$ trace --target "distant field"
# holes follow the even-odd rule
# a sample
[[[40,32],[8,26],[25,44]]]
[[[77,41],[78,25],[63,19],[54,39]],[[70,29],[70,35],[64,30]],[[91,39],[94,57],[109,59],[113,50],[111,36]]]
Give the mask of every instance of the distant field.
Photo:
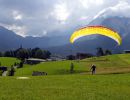
[[[0,60],[1,66],[11,67],[12,64],[13,66],[16,61],[16,63],[20,62],[18,59],[9,57],[0,57]]]
[[[61,75],[70,74],[70,72],[69,71],[71,62],[75,63],[74,64],[74,70],[75,70],[74,74],[90,74],[90,70],[91,64],[95,64],[97,67],[97,72],[95,73],[100,74],[114,74],[125,73],[129,73],[130,71],[130,54],[123,54],[119,55],[106,56],[100,57],[95,57],[91,58],[78,61],[65,61],[49,62],[42,63],[35,65],[24,65],[24,67],[20,69],[17,70],[15,75],[18,76],[31,76],[33,71],[43,71],[48,73],[48,75]]]
[[[30,77],[30,79],[26,80],[19,80],[15,78],[17,77],[0,77],[0,91],[1,89],[0,96],[0,100],[130,100],[130,74],[113,74],[111,75],[61,75],[54,75],[39,77]]]

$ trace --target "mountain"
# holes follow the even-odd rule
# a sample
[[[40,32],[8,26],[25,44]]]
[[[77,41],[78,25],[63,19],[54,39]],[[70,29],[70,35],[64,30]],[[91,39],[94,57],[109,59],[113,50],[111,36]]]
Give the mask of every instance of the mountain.
[[[110,17],[104,19],[104,21],[103,19],[101,23],[96,23],[95,25],[102,25],[112,29],[119,33],[122,38],[122,45],[118,47],[117,46],[115,50],[118,49],[122,50],[129,49],[130,49],[130,45],[129,47],[130,41],[130,27],[129,29],[130,25],[130,18],[126,17],[120,17],[114,16],[116,17]],[[105,42],[107,45],[112,43],[110,42],[112,41],[105,41],[107,40],[101,42]],[[94,25],[92,23],[94,22],[93,20],[93,22],[89,24],[90,25]],[[98,20],[97,18],[95,21]],[[110,48],[113,49],[115,48]]]
[[[30,37],[32,36],[24,37],[20,36],[16,34],[12,31],[5,28],[1,26],[0,27],[0,50],[3,51],[13,49],[19,48],[21,44],[24,48],[35,48],[33,47],[48,48],[54,46],[60,46],[66,44],[69,38],[69,36],[66,36],[66,38],[63,36],[46,37]]]
[[[126,17],[111,16],[103,18],[101,16],[99,17],[98,17],[89,23],[88,25],[102,25],[111,28],[116,31],[121,35],[122,39],[122,44],[121,46],[117,46],[116,42],[113,40],[107,37],[99,35],[88,36],[86,37],[82,37],[82,39],[78,39],[74,44],[70,44],[69,41],[69,39],[70,35],[63,36],[43,37],[29,37],[31,36],[26,37],[22,37],[7,29],[3,27],[0,27],[0,49],[1,51],[13,49],[17,48],[22,44],[24,48],[30,48],[39,47],[41,48],[50,50],[53,53],[64,55],[73,54],[78,52],[91,53],[95,53],[97,47],[102,47],[102,48],[111,50],[115,53],[123,52],[121,51],[130,49],[130,45],[129,47],[130,41],[130,27],[129,29],[130,23],[130,18]]]
[[[5,29],[7,28],[1,27],[0,28],[0,49],[1,51],[15,48],[19,47],[19,46],[23,40],[23,37],[17,35],[13,32],[9,30]]]
[[[114,16],[110,17],[111,16],[104,18],[100,17],[95,19],[88,24],[88,26],[91,25],[100,25],[105,26],[114,30],[119,33],[122,38],[122,45],[120,46],[118,46],[116,42],[113,40],[107,37],[99,35],[95,35],[91,36],[82,37],[82,39],[78,39],[74,44],[69,44],[62,46],[55,47],[48,49],[52,52],[55,53],[66,54],[66,55],[78,52],[82,52],[91,53],[95,54],[97,46],[98,47],[103,47],[101,48],[112,50],[113,53],[119,53],[124,51],[122,50],[130,50],[130,45],[129,47],[130,41],[130,18],[124,17],[117,17],[119,16],[112,17]]]

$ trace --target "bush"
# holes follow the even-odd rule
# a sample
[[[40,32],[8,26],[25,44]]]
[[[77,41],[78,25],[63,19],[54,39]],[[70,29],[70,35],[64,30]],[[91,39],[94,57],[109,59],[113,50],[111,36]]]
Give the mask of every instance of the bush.
[[[3,71],[1,69],[0,72],[0,76],[2,76]]]

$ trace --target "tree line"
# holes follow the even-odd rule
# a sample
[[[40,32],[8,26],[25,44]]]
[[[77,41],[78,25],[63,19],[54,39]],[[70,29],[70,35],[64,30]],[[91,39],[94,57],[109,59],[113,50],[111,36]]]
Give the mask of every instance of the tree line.
[[[15,50],[11,50],[3,52],[0,52],[0,57],[14,57],[18,58],[22,60],[30,58],[36,58],[45,59],[49,58],[51,54],[48,50],[44,50],[40,48],[36,48],[30,49],[32,48],[27,49],[20,47],[22,48],[19,48]]]
[[[112,51],[108,49],[104,50],[102,49],[104,48],[99,47],[95,49],[97,50],[96,54],[98,56],[103,56],[108,55],[112,55]]]
[[[27,49],[21,47],[15,50],[11,50],[3,52],[0,52],[0,57],[14,57],[18,58],[22,60],[30,58],[36,58],[45,59],[49,58],[51,54],[48,50],[44,50],[40,48],[36,47],[38,48],[35,48],[31,49],[32,48]],[[103,50],[103,48],[99,47],[97,48],[96,49],[96,56],[98,56],[111,55],[112,54],[111,50],[105,49],[107,50]],[[87,57],[85,58],[90,57],[94,56],[91,54],[82,54],[82,53],[76,56],[82,56],[79,58],[83,57]],[[69,57],[69,59],[73,59],[73,55],[70,55],[66,57]]]
[[[75,55],[68,55],[67,58],[69,60],[82,59],[83,59],[95,56],[99,57],[100,56],[112,55],[112,51],[108,49],[103,49],[102,47],[98,47],[97,49],[96,47],[96,51],[95,55],[88,53],[78,53]]]

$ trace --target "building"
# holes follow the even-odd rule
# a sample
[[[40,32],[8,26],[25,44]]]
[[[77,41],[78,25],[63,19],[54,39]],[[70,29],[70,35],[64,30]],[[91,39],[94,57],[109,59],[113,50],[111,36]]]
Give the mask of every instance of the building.
[[[0,69],[0,71],[5,72],[3,71],[7,71],[7,67],[3,66],[1,66]]]
[[[130,50],[125,50],[122,52],[126,53],[130,53]]]
[[[25,60],[25,64],[29,64],[33,65],[34,64],[38,64],[42,62],[46,62],[46,60],[42,59],[32,58],[27,59]]]
[[[77,53],[76,55],[76,59],[83,59],[91,57],[93,57],[93,55],[88,53]]]
[[[61,61],[66,60],[65,57],[57,55],[51,55],[49,59],[47,60],[50,61]]]

